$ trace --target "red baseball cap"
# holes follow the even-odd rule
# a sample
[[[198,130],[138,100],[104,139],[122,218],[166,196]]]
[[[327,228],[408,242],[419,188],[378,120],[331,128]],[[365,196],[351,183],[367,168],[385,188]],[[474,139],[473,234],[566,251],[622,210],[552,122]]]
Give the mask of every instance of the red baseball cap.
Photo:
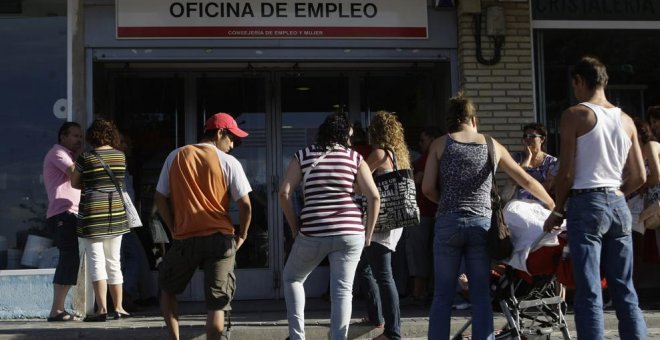
[[[210,117],[206,122],[205,127],[205,131],[215,129],[227,129],[233,134],[241,138],[248,136],[248,133],[244,131],[239,128],[237,123],[233,117],[227,113],[219,112]]]

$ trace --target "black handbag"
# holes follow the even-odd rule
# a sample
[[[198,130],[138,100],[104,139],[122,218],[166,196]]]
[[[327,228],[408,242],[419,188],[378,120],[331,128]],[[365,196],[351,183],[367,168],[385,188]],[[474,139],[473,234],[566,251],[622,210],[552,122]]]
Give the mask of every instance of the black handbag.
[[[379,191],[381,203],[380,210],[375,228],[375,231],[380,232],[388,231],[394,229],[415,226],[420,223],[420,214],[416,199],[416,190],[412,170],[408,169],[398,169],[396,157],[391,150],[386,150],[386,153],[393,163],[394,167],[393,171],[374,176],[374,181]],[[362,204],[365,209],[367,204]]]
[[[502,202],[499,194],[495,176],[495,156],[493,139],[489,136],[485,134],[488,150],[489,158],[492,169],[492,183],[491,194],[492,210],[491,225],[487,237],[487,245],[490,256],[492,260],[501,261],[510,258],[513,252],[513,244],[511,238],[511,233],[504,219],[502,211]]]

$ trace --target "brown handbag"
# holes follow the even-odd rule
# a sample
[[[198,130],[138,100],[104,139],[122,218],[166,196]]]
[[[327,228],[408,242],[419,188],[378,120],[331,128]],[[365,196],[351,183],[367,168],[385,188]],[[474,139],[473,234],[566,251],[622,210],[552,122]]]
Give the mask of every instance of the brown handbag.
[[[502,211],[502,202],[498,190],[495,177],[495,159],[494,144],[492,139],[489,135],[484,135],[487,143],[489,157],[492,169],[491,206],[492,210],[491,225],[487,237],[487,248],[492,260],[501,261],[510,258],[513,252],[513,244],[511,238],[511,233],[504,219]]]

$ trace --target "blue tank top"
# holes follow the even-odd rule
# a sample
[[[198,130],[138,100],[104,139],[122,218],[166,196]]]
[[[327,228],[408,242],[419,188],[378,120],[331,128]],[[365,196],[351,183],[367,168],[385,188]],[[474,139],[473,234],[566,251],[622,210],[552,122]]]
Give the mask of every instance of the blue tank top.
[[[440,196],[438,206],[438,213],[443,214],[459,212],[465,212],[491,218],[491,198],[492,174],[487,144],[462,143],[454,140],[448,135],[446,146],[439,164],[438,179]]]

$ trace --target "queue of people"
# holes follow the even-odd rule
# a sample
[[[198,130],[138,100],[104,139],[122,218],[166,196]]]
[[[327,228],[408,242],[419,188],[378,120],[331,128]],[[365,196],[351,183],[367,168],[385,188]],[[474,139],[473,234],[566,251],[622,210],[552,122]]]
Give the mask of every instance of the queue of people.
[[[378,111],[369,124],[370,149],[353,150],[353,127],[345,113],[330,114],[319,127],[316,142],[295,152],[279,190],[279,202],[294,241],[282,275],[290,339],[305,339],[305,280],[327,256],[330,266],[330,339],[347,339],[352,309],[354,279],[366,293],[367,320],[384,331],[374,339],[401,339],[400,300],[393,276],[392,257],[404,232],[403,228],[377,232],[377,218],[383,206],[373,176],[399,169],[414,169],[421,215],[420,225],[407,238],[410,273],[414,282],[411,295],[420,301],[432,293],[428,339],[449,339],[452,307],[458,279],[468,288],[473,311],[472,339],[495,339],[489,284],[491,260],[487,250],[487,233],[491,225],[491,192],[495,170],[502,169],[511,179],[513,199],[534,199],[551,211],[543,229],[549,232],[558,228],[566,218],[575,279],[575,316],[578,338],[597,339],[604,337],[601,268],[607,277],[622,339],[645,339],[646,330],[633,281],[633,218],[625,200],[641,194],[648,200],[660,199],[660,145],[654,136],[660,134],[660,107],[649,108],[649,123],[637,122],[607,100],[604,90],[609,79],[603,63],[589,56],[578,61],[571,74],[574,95],[581,103],[565,110],[561,119],[561,152],[559,159],[543,151],[549,133],[541,123],[526,124],[522,130],[523,152],[510,154],[502,144],[479,131],[476,106],[462,93],[449,99],[447,118],[448,133],[440,136],[436,129],[425,129],[420,137],[421,157],[412,164],[401,123],[393,112]],[[235,287],[235,255],[246,239],[251,220],[251,188],[239,161],[228,153],[247,135],[230,114],[218,113],[207,119],[202,142],[173,150],[163,165],[155,196],[156,208],[174,240],[159,269],[160,305],[171,338],[179,339],[177,295],[185,288],[198,266],[204,269],[208,340],[222,338],[224,331],[224,311],[229,309]],[[58,142],[43,163],[49,200],[48,223],[61,254],[54,281],[54,300],[48,321],[67,321],[76,319],[64,309],[64,297],[77,278],[77,242],[82,243],[91,268],[97,308],[85,321],[102,321],[131,316],[122,306],[122,276],[119,264],[121,237],[129,231],[122,202],[103,163],[122,181],[126,172],[125,155],[118,149],[118,132],[112,122],[97,118],[85,133],[92,151],[80,153],[81,127],[72,122],[62,126]],[[239,227],[236,231],[228,215],[229,199],[239,207]],[[296,188],[302,188],[302,208],[297,212],[292,201]],[[113,298],[114,314],[109,314],[106,299],[107,290]],[[366,217],[356,193],[366,198]]]

